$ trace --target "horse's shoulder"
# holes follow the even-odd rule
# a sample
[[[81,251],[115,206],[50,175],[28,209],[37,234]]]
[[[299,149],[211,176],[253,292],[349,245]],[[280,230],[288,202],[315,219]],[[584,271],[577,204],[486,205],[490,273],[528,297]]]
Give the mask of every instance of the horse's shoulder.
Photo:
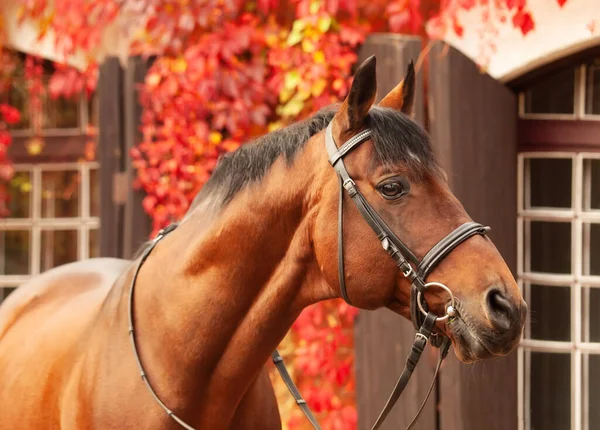
[[[21,316],[35,309],[45,305],[60,304],[93,290],[101,290],[104,294],[108,292],[115,281],[130,265],[131,261],[112,258],[95,258],[61,265],[32,278],[13,292],[0,306],[0,338],[15,322]]]

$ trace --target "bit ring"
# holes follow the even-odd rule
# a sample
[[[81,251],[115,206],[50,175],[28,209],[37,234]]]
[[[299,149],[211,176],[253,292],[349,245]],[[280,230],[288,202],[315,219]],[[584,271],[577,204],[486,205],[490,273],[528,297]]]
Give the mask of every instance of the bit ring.
[[[449,295],[451,300],[449,305],[446,308],[446,313],[444,316],[436,318],[436,321],[443,321],[447,320],[450,316],[454,316],[456,314],[456,310],[455,299],[452,292],[446,285],[436,282],[430,282],[424,285],[425,288],[432,286],[437,286],[441,288],[446,291]],[[424,310],[421,301],[422,294],[420,290],[417,295],[417,303],[420,310],[425,316],[429,313]]]

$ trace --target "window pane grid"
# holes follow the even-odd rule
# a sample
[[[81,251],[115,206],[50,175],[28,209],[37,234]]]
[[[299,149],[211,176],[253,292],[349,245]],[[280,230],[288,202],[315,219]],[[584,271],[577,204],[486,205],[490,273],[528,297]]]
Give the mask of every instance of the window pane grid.
[[[584,120],[600,120],[600,68],[599,64],[600,60],[596,59],[594,63],[577,65],[572,75],[560,79],[558,84],[553,85],[556,89],[562,85],[562,102],[558,105],[553,107],[547,103],[541,103],[546,107],[550,106],[550,112],[535,112],[536,108],[532,108],[532,89],[519,93],[518,101],[519,117],[527,119]],[[542,96],[548,97],[548,91],[541,91]],[[550,78],[560,78],[559,74]],[[561,73],[569,73],[568,70]],[[568,105],[570,109],[564,109]],[[553,95],[559,94],[555,91]]]
[[[6,260],[8,254],[4,251],[0,267],[0,302],[15,288],[27,281],[30,277],[60,264],[89,258],[91,253],[97,256],[98,231],[100,224],[99,216],[92,216],[92,198],[89,194],[97,190],[97,173],[98,163],[79,162],[81,163],[25,164],[15,165],[16,172],[21,174],[21,181],[29,175],[30,189],[26,217],[0,219],[0,227],[1,245],[5,247],[4,234],[13,234],[7,238],[14,243],[15,234],[28,234],[26,253],[29,263],[26,272],[15,274],[3,270],[5,265],[10,264],[14,268],[14,262]],[[91,172],[94,172],[95,183],[91,183]],[[60,217],[70,213],[77,216]],[[50,190],[50,194],[44,194],[44,190]],[[25,212],[21,210],[16,215],[20,215]],[[42,215],[56,215],[47,218]],[[95,196],[94,205],[98,204]]]
[[[590,403],[600,399],[600,390],[596,389],[600,373],[600,153],[541,153],[520,154],[518,162],[518,215],[517,240],[518,250],[517,279],[525,297],[533,312],[526,324],[518,356],[519,390],[519,429],[526,430],[543,426],[551,430],[569,422],[571,430],[588,430],[600,423],[600,413]],[[561,167],[555,162],[545,164],[562,170],[553,182],[544,177],[544,159],[565,159]],[[560,375],[559,382],[551,381],[544,369],[558,366],[559,362],[570,375]],[[547,417],[540,413],[540,408],[555,405],[560,412],[549,422],[544,421]],[[563,172],[569,166],[568,159],[572,164],[570,185],[565,183]],[[566,193],[570,193],[571,207],[565,206]],[[568,361],[556,361],[558,355],[569,356]],[[556,388],[563,383],[568,385],[560,390],[569,391],[568,395]],[[541,401],[539,395],[540,389],[547,391]],[[563,324],[570,324],[567,336]],[[535,403],[529,396],[536,392]],[[539,159],[541,163],[531,163],[531,159]],[[547,192],[563,193],[557,197]],[[571,292],[565,297],[564,288]],[[565,401],[569,408],[564,409]]]

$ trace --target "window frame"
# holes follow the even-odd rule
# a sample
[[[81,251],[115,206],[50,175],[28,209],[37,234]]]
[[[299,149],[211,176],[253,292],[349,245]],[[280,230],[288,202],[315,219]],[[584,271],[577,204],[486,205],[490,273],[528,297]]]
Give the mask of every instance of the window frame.
[[[587,61],[572,67],[575,67],[574,80],[574,112],[570,114],[536,113],[528,113],[525,111],[527,92],[527,88],[518,93],[518,112],[519,118],[531,120],[539,119],[548,120],[561,120],[572,121],[577,120],[600,121],[600,114],[587,114],[585,110],[586,104],[587,75],[588,67]]]
[[[589,201],[591,189],[591,169],[585,169],[585,160],[600,160],[600,153],[594,152],[564,151],[534,151],[518,153],[517,183],[517,280],[527,302],[531,301],[531,290],[524,284],[539,283],[548,289],[554,286],[570,286],[570,341],[556,341],[533,339],[526,337],[530,330],[529,317],[518,350],[518,412],[519,430],[529,430],[531,422],[530,411],[531,407],[530,366],[532,352],[561,353],[570,353],[571,401],[571,430],[589,430],[589,380],[582,377],[589,374],[589,355],[600,355],[600,342],[586,342],[583,338],[585,329],[589,338],[590,303],[589,298],[590,288],[600,288],[600,275],[584,275],[583,267],[590,258],[590,229],[583,230],[584,224],[600,224],[600,209],[588,209],[585,200]],[[533,221],[571,222],[571,274],[538,273],[526,270],[527,261],[531,253],[526,235],[526,222]],[[526,202],[531,183],[525,160],[536,158],[547,159],[551,158],[572,159],[572,185],[571,208],[530,208]]]
[[[32,277],[41,273],[41,240],[43,231],[52,230],[77,230],[78,242],[77,260],[83,260],[89,258],[90,231],[100,229],[100,216],[91,216],[91,171],[99,169],[99,162],[42,163],[36,164],[15,164],[15,172],[29,171],[31,175],[30,214],[29,218],[0,218],[0,231],[15,230],[27,230],[31,232],[30,245],[30,269],[28,275],[0,275],[0,288],[19,286],[26,282]],[[41,213],[42,199],[42,173],[48,171],[77,171],[81,176],[81,181],[79,185],[79,216],[64,218],[43,218]]]

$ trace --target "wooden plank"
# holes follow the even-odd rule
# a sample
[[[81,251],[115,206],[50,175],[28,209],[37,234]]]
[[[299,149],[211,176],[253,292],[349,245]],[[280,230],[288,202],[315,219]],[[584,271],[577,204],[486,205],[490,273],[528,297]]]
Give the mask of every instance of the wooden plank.
[[[355,327],[355,361],[356,389],[359,429],[370,429],[376,420],[404,366],[415,336],[415,331],[410,321],[386,309],[375,311],[360,311]],[[421,39],[414,37],[409,37],[392,34],[376,34],[368,38],[360,53],[360,61],[373,54],[377,56],[378,101],[399,83],[405,73],[408,62],[412,59],[415,63],[421,49]],[[394,409],[388,417],[382,429],[394,429],[405,428],[409,424],[425,396],[433,375],[435,364],[435,357],[428,347],[409,385]],[[433,392],[417,424],[416,429],[435,429],[435,410],[436,396]],[[417,76],[415,117],[421,124],[424,118],[423,77],[421,72]]]
[[[600,144],[600,121],[566,120],[547,120],[521,119],[518,123],[519,151],[585,151],[598,152]]]
[[[98,148],[97,152],[100,165],[99,171],[100,175],[100,255],[104,257],[121,257],[122,224],[123,207],[113,202],[114,174],[122,170],[123,166],[123,136],[122,69],[118,58],[107,58],[100,68],[97,93],[99,98],[99,123]]]
[[[140,126],[142,109],[139,103],[139,84],[143,82],[148,68],[148,63],[140,57],[131,57],[128,62],[124,77],[125,125],[125,171],[127,187],[127,193],[125,205],[123,247],[122,254],[124,258],[131,258],[142,244],[148,239],[152,228],[150,218],[143,209],[142,204],[144,192],[133,189],[133,183],[136,174],[129,151],[142,140]]]
[[[86,142],[91,138],[82,134],[73,135],[55,136],[43,136],[44,145],[42,151],[38,154],[33,155],[28,152],[26,144],[31,137],[29,136],[13,136],[13,142],[9,149],[9,155],[14,163],[40,163],[63,162],[75,162],[85,157],[85,148]]]
[[[487,75],[481,74],[474,63],[452,47],[444,56],[442,44],[437,44],[429,54],[429,103],[430,131],[439,160],[449,175],[451,187],[473,219],[493,227],[490,236],[512,270],[516,275],[516,237],[517,101],[515,95],[508,89]],[[441,373],[439,430],[504,430],[517,428],[517,356],[515,351],[508,357],[467,366],[459,362],[451,351]]]

